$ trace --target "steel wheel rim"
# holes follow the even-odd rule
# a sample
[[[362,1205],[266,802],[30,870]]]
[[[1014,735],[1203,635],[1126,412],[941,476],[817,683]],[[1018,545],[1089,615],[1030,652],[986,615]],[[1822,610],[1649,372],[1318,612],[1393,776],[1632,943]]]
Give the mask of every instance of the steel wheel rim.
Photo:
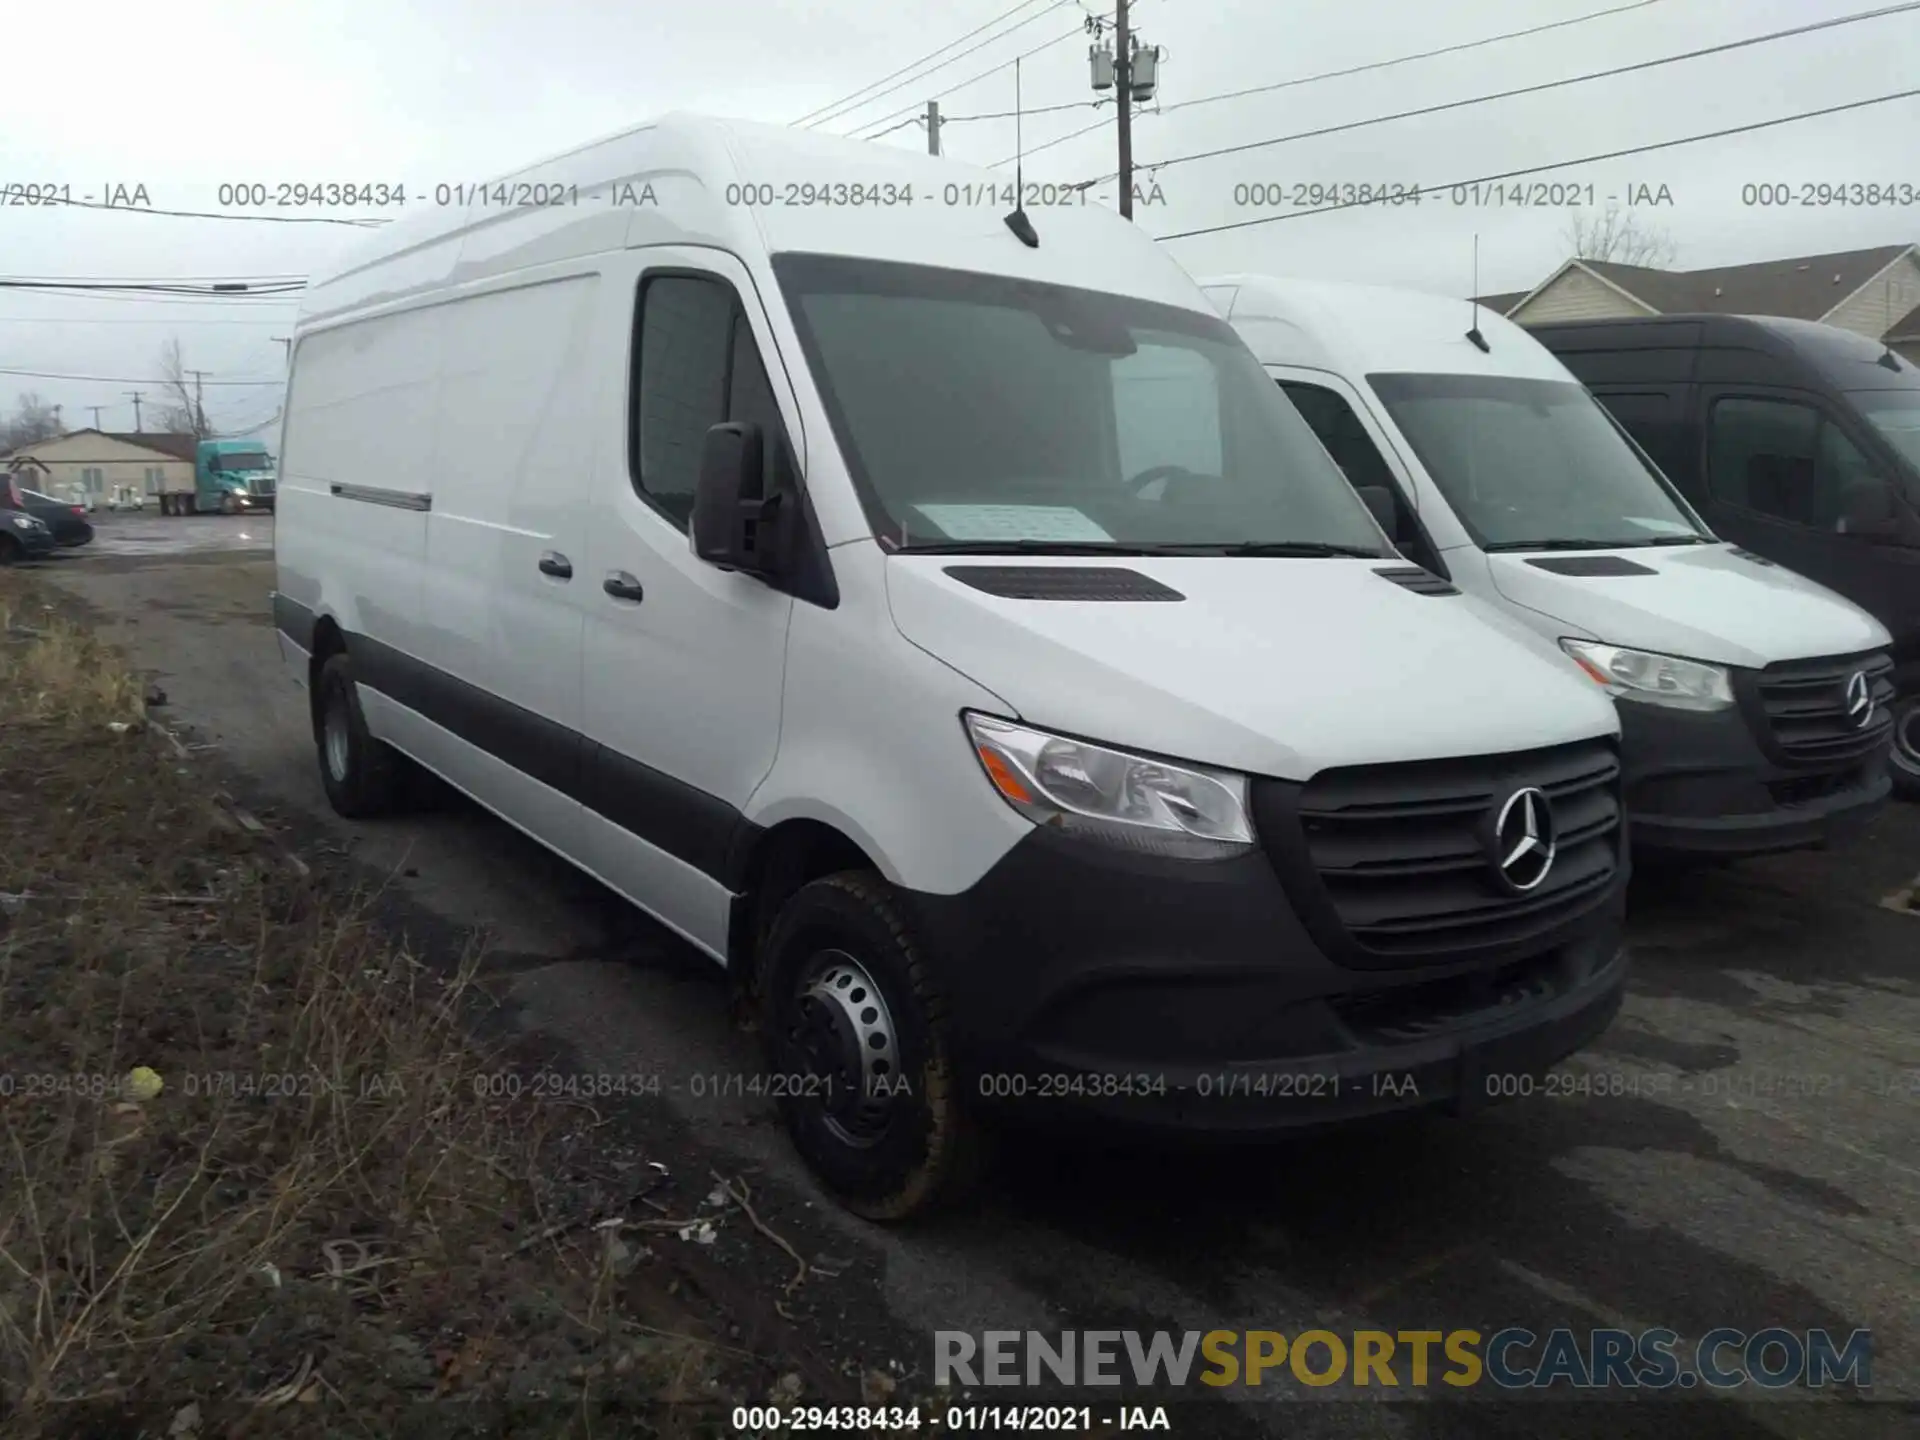
[[[892,1089],[900,1083],[897,1031],[884,995],[864,965],[844,949],[827,948],[811,955],[796,978],[786,1029],[789,1051],[802,1073],[789,1079],[788,1091],[800,1105],[814,1111],[828,1131],[849,1147],[868,1148],[878,1143],[890,1129],[897,1107]]]
[[[336,781],[344,783],[348,777],[349,771],[351,736],[344,701],[337,696],[330,700],[324,717],[323,734],[325,755],[329,771]]]

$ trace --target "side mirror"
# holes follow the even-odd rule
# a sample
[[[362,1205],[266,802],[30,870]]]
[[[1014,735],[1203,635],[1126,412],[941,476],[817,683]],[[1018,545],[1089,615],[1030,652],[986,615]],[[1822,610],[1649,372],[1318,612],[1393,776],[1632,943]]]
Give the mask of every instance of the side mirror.
[[[1897,526],[1898,519],[1892,494],[1888,487],[1880,483],[1861,484],[1845,493],[1842,500],[1842,521],[1848,534],[1875,535],[1891,533]]]
[[[1402,538],[1399,532],[1399,509],[1393,493],[1385,486],[1360,486],[1355,488],[1382,529],[1391,539],[1397,542]]]
[[[701,465],[690,518],[693,550],[700,559],[721,568],[765,576],[777,570],[782,496],[764,496],[764,436],[757,423],[729,422],[710,427],[704,436]]]

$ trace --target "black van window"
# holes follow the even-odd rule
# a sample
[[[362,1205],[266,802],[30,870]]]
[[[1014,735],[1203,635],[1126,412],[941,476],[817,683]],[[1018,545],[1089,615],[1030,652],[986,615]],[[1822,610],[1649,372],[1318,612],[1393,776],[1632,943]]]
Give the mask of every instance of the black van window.
[[[706,430],[725,419],[728,400],[728,362],[734,307],[732,289],[718,280],[679,275],[650,277],[642,286],[636,352],[633,482],[637,491],[677,525],[688,527]]]
[[[1382,487],[1397,495],[1399,486],[1361,421],[1341,395],[1331,389],[1306,383],[1283,381],[1280,386],[1355,487]]]
[[[749,324],[730,285],[715,278],[663,274],[643,281],[636,338],[630,470],[636,491],[675,524],[688,529],[706,432],[713,425],[734,419],[758,423],[765,433],[769,468],[786,465],[782,418]]]
[[[1885,484],[1872,462],[1836,427],[1810,405],[1783,400],[1740,397],[1716,400],[1710,415],[1708,481],[1711,492],[1720,501],[1808,528],[1832,531],[1840,529],[1849,493],[1857,488]]]

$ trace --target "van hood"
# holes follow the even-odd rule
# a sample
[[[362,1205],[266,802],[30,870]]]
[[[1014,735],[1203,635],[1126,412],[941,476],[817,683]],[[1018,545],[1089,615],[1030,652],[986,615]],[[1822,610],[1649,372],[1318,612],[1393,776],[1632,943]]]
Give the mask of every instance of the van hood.
[[[1508,601],[1566,623],[1569,634],[1724,665],[1758,668],[1777,661],[1842,655],[1890,645],[1890,635],[1872,616],[1830,590],[1783,567],[1745,559],[1726,544],[1677,547],[1637,547],[1608,551],[1486,555],[1493,584]],[[1582,575],[1557,573],[1530,562],[1589,561],[1603,555],[1627,561],[1651,574]]]
[[[1293,781],[1336,766],[1507,752],[1619,733],[1613,703],[1562,655],[1504,634],[1469,597],[1416,594],[1374,573],[1395,560],[1220,557],[1033,558],[893,555],[887,561],[888,596],[895,623],[907,639],[999,696],[1030,724],[1116,745]],[[947,573],[970,567],[1031,569],[1089,567],[1141,574],[1179,593],[1179,600],[1066,600],[1010,598],[985,592]]]

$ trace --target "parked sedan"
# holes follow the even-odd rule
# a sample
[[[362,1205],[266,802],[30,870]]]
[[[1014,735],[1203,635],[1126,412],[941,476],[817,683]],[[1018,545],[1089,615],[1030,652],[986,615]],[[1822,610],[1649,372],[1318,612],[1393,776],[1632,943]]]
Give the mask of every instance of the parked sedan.
[[[24,511],[41,520],[50,530],[57,545],[64,547],[75,547],[87,544],[94,538],[94,529],[87,517],[85,505],[64,502],[43,493],[23,488],[19,491]]]
[[[42,558],[53,553],[58,548],[51,530],[43,521],[23,510],[0,504],[0,566],[10,565],[21,560]]]

